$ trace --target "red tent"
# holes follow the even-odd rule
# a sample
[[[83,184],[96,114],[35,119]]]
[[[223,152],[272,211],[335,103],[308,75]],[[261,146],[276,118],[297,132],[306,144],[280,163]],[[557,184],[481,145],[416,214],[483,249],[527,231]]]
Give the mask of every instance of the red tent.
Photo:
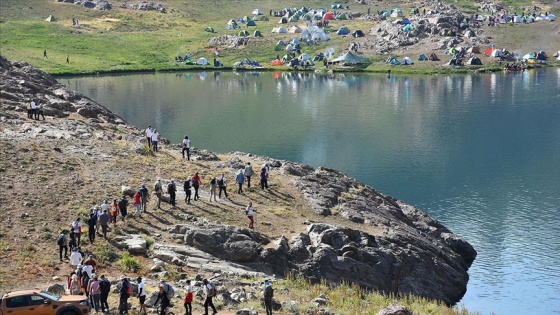
[[[333,13],[332,12],[328,12],[323,16],[323,20],[335,20],[335,17]]]

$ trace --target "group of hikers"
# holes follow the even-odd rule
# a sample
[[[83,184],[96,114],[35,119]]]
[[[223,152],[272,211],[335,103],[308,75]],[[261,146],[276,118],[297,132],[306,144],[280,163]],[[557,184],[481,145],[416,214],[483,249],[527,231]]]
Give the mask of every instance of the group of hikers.
[[[29,119],[32,119],[39,120],[40,115],[44,121],[45,120],[44,111],[44,104],[42,103],[37,104],[33,98],[30,102],[30,105],[27,111],[27,115]]]

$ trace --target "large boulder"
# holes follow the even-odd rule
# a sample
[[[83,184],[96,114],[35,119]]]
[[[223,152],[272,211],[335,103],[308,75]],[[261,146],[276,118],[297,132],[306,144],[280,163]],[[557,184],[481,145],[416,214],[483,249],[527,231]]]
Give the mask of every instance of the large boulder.
[[[50,286],[49,286],[46,291],[57,295],[65,295],[66,293],[65,287],[62,285],[58,284],[54,284]]]
[[[122,236],[117,236],[112,239],[117,243],[119,247],[124,248],[132,255],[137,255],[146,256],[148,251],[147,244],[146,240],[139,235],[134,234],[130,235]]]

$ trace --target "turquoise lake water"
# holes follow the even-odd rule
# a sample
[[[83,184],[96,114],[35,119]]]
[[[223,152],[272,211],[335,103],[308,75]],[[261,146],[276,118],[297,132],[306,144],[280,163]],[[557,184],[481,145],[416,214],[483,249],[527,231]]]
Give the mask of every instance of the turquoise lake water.
[[[163,136],[178,144],[186,133],[195,147],[219,152],[240,151],[340,170],[381,191],[422,209],[470,242],[478,250],[478,256],[469,272],[468,292],[460,303],[473,311],[495,315],[526,314],[543,315],[560,314],[560,195],[560,68],[525,72],[446,76],[431,76],[337,75],[330,77],[316,74],[203,72],[199,73],[173,73],[71,78],[62,78],[58,81],[97,100],[137,127],[144,128],[151,123]]]

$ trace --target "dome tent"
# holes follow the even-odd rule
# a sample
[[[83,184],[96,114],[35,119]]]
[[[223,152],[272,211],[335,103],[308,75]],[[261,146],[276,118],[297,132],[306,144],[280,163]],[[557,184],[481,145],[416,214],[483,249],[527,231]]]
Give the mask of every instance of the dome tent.
[[[259,31],[258,29],[254,31],[253,36],[256,37],[263,37],[262,32],[261,34],[260,29]]]
[[[258,9],[254,9],[252,12],[253,15],[261,15],[263,14],[262,10]]]
[[[207,27],[203,30],[206,32],[214,33],[214,29],[213,28],[208,26],[209,27]]]
[[[253,20],[249,20],[246,25],[247,26],[256,26],[256,24]]]

